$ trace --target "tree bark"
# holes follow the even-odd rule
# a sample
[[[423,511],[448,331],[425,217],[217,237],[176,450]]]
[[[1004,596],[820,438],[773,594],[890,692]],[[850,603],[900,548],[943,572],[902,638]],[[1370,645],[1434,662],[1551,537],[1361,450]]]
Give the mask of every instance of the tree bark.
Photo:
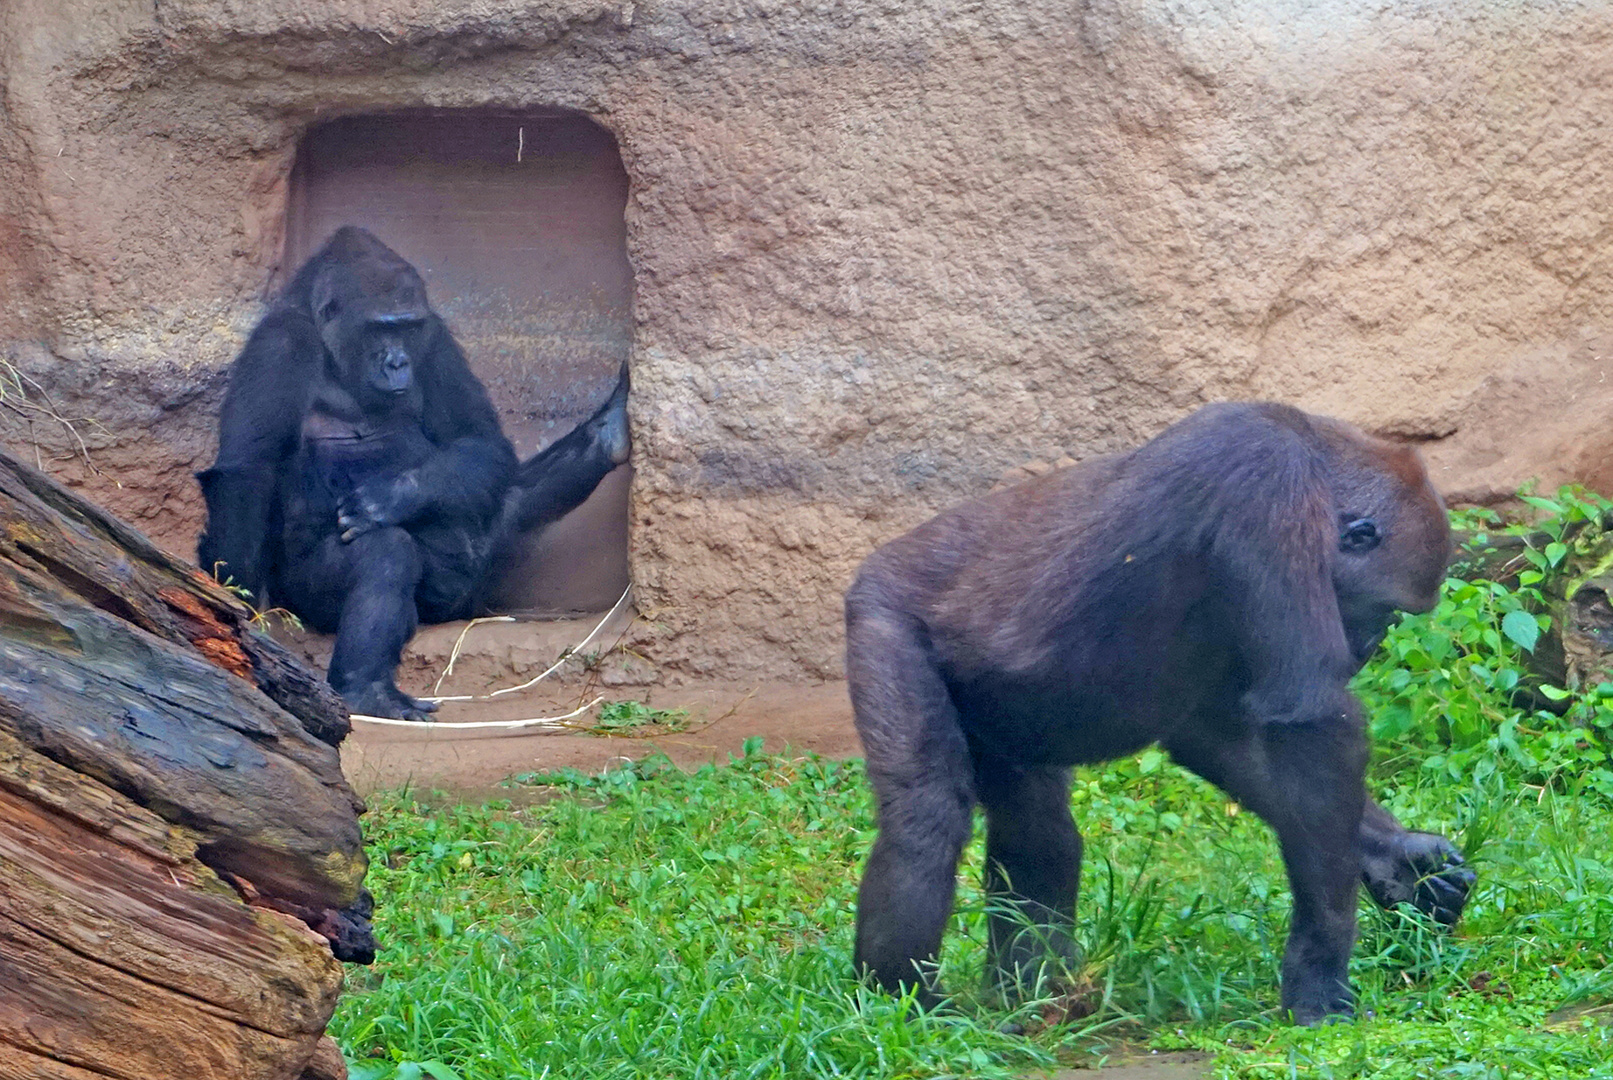
[[[340,958],[368,962],[374,950],[358,816],[364,808],[342,777],[336,746],[348,729],[340,699],[255,626],[253,611],[200,571],[156,549],[145,538],[25,465],[0,453],[0,1076],[201,1080],[339,1075],[341,1057],[320,1041],[342,985]]]

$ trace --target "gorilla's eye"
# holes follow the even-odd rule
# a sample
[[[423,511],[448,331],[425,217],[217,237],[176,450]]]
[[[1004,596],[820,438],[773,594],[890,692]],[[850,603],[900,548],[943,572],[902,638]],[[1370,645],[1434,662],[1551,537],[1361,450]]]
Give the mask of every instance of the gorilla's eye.
[[[1379,545],[1381,538],[1375,522],[1369,518],[1360,518],[1347,521],[1343,526],[1340,538],[1340,550],[1345,553],[1358,554],[1369,551]]]
[[[330,298],[318,309],[318,316],[321,322],[328,323],[334,320],[339,314],[342,306],[337,298]]]

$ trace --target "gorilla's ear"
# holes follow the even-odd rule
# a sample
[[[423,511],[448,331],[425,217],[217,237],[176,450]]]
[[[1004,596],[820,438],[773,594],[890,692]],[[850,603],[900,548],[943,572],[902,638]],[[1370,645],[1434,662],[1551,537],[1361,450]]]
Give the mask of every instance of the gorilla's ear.
[[[1375,521],[1369,517],[1358,518],[1351,514],[1342,514],[1341,518],[1340,551],[1349,554],[1361,554],[1376,548],[1382,540]]]
[[[337,318],[341,311],[342,303],[331,272],[327,268],[326,272],[317,275],[310,290],[310,308],[322,330]]]

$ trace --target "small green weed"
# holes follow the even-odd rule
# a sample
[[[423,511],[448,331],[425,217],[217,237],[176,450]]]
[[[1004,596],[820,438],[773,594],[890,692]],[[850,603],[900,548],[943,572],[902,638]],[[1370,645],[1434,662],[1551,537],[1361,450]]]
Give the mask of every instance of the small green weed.
[[[254,629],[266,634],[272,631],[276,623],[290,630],[301,631],[304,625],[297,615],[282,606],[261,610],[256,607],[253,594],[250,590],[236,583],[233,576],[227,575],[222,579],[217,576],[221,564],[216,564],[212,572],[213,580],[254,611],[248,624]]]
[[[591,728],[602,733],[622,734],[645,728],[655,728],[663,732],[675,732],[687,729],[689,714],[687,709],[665,709],[653,708],[642,702],[629,700],[603,702],[599,708],[596,721]]]

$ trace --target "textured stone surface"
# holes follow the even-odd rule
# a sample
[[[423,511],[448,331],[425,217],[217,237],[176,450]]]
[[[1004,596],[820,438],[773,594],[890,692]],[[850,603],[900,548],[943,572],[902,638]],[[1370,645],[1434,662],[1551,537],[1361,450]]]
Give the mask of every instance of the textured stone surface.
[[[55,468],[178,551],[189,550],[200,505],[187,473],[208,459],[222,370],[256,315],[281,249],[285,184],[300,133],[323,115],[401,107],[556,106],[584,110],[616,134],[631,184],[626,231],[635,274],[633,570],[657,629],[640,648],[673,674],[831,675],[839,668],[839,596],[865,551],[941,505],[985,490],[1019,461],[1079,458],[1138,442],[1201,401],[1265,395],[1429,442],[1444,486],[1482,497],[1535,473],[1569,471],[1562,454],[1518,442],[1531,425],[1553,426],[1553,446],[1581,447],[1606,414],[1503,392],[1518,367],[1568,389],[1598,381],[1596,341],[1613,327],[1613,158],[1613,12],[1606,3],[1367,3],[1362,0],[818,3],[358,0],[295,6],[268,0],[13,0],[0,11],[0,338],[17,364],[75,412],[99,418],[103,477],[62,460]]]

